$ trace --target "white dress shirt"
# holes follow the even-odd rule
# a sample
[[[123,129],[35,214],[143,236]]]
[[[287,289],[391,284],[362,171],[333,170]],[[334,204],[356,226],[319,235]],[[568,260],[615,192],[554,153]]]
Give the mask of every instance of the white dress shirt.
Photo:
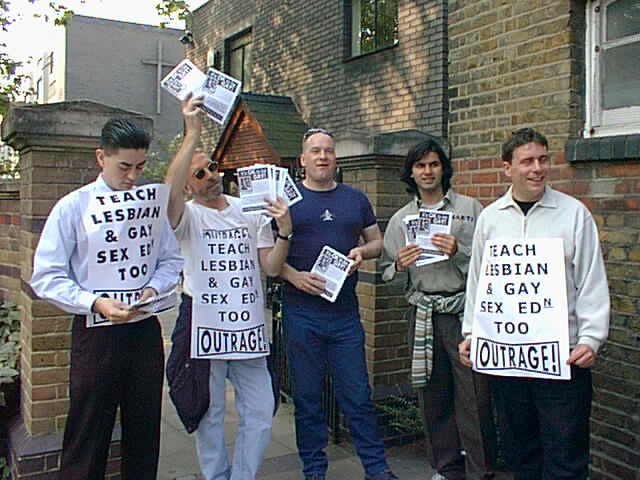
[[[88,284],[88,239],[83,223],[81,197],[80,192],[108,192],[112,190],[100,175],[95,181],[68,194],[58,201],[49,214],[40,238],[34,257],[34,266],[30,285],[38,296],[49,301],[63,310],[73,314],[87,315],[91,313],[92,305],[99,296],[92,292]],[[159,293],[170,291],[177,284],[183,263],[175,236],[166,218],[165,224],[160,237],[160,248],[154,273],[145,287],[151,287]],[[117,289],[119,281],[113,278],[114,286]]]

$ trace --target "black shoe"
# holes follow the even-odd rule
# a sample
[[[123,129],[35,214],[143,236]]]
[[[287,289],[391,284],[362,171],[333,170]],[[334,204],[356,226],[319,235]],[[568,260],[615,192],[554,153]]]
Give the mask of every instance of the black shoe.
[[[390,470],[386,470],[376,474],[370,475],[365,475],[365,480],[398,480],[398,477]]]

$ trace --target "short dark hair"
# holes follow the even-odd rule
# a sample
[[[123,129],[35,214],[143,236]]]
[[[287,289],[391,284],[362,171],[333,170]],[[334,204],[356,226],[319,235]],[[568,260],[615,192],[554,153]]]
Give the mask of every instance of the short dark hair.
[[[531,128],[526,127],[513,132],[511,137],[505,141],[502,147],[502,160],[510,163],[512,160],[514,150],[519,147],[531,143],[535,143],[548,149],[548,141],[544,135]]]
[[[144,129],[134,123],[130,120],[124,119],[111,119],[105,123],[102,129],[101,136],[101,143],[100,147],[108,154],[112,154],[121,148],[126,149],[141,149],[148,150],[150,143],[150,138]]]
[[[407,184],[407,192],[413,194],[418,194],[418,188],[416,183],[412,176],[412,169],[414,164],[422,159],[426,155],[432,152],[437,154],[443,167],[442,186],[443,195],[451,188],[451,181],[453,174],[453,168],[450,160],[440,145],[434,139],[430,139],[421,142],[410,149],[405,159],[403,172],[400,179]]]

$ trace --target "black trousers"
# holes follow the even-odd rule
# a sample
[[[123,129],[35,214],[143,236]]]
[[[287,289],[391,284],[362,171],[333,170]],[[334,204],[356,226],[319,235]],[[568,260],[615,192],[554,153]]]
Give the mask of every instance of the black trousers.
[[[489,377],[474,372],[460,363],[458,355],[458,344],[462,341],[460,320],[457,315],[433,313],[434,340],[433,345],[433,367],[429,383],[417,391],[423,419],[427,457],[432,467],[449,480],[476,480],[492,478],[495,464],[496,448],[495,430],[489,390]],[[415,324],[415,307],[409,310],[410,344],[413,347],[413,332]],[[466,453],[466,457],[461,454],[462,448]]]
[[[494,377],[492,385],[498,411],[499,425],[504,440],[503,445],[505,459],[516,480],[547,480],[566,479],[579,480],[586,479],[588,475],[589,451],[589,423],[592,395],[591,369],[571,368],[572,377],[571,381],[508,377]]]
[[[136,323],[102,327],[86,328],[84,316],[76,316],[73,321],[70,378],[70,408],[64,432],[61,472],[61,478],[65,480],[99,480],[104,478],[108,452],[118,406],[120,406],[122,432],[121,453],[122,457],[121,472],[123,480],[156,480],[159,451],[164,356],[160,326],[155,316]]]

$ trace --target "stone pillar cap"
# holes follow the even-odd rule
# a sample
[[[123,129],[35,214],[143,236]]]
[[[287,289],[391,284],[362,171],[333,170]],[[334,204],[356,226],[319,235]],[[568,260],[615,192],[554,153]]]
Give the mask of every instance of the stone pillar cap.
[[[1,130],[2,140],[17,150],[36,145],[77,145],[79,140],[83,143],[98,145],[103,125],[111,118],[128,118],[143,128],[151,135],[153,127],[153,120],[143,114],[105,105],[91,100],[77,100],[47,104],[26,104],[22,103],[12,104],[2,121]]]
[[[429,133],[414,129],[408,129],[384,133],[375,133],[364,130],[347,130],[340,132],[335,135],[336,143],[336,148],[339,158],[345,158],[378,155],[405,157],[410,148],[418,143],[425,140],[432,139],[439,143],[447,153],[450,149],[447,141]]]

